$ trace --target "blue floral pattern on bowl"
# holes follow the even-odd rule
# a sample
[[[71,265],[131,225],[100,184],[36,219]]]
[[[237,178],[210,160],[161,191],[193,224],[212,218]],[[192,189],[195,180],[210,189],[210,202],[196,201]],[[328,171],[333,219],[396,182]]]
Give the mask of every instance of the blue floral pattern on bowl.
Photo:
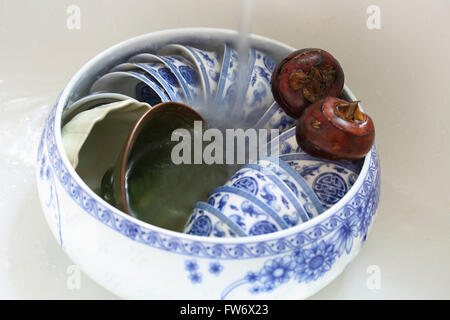
[[[173,74],[163,63],[159,62],[152,62],[150,63],[125,63],[118,65],[111,70],[111,72],[120,71],[124,71],[126,72],[138,70],[138,72],[143,72],[147,73],[149,77],[158,82],[161,87],[165,90],[171,101],[184,102],[186,99],[184,95],[184,92],[175,76]]]
[[[236,224],[221,213],[220,211],[208,204],[203,202],[198,202],[195,207],[184,228],[183,232],[189,234],[210,237],[230,237],[247,236]]]
[[[136,55],[130,58],[128,62],[137,63],[148,63],[161,62],[168,68],[175,77],[182,88],[187,103],[191,104],[194,108],[198,102],[203,100],[203,92],[202,90],[200,76],[195,66],[185,58],[177,55],[167,56],[162,56],[145,53]]]
[[[162,56],[182,57],[188,61],[194,66],[199,76],[199,83],[203,96],[204,102],[209,103],[209,101],[213,100],[216,92],[219,79],[221,66],[219,53],[193,47],[192,46],[176,44],[170,44],[160,48],[156,53]]]
[[[259,160],[257,163],[264,168],[272,172],[292,191],[307,213],[310,219],[321,214],[325,209],[316,195],[308,184],[301,175],[300,175],[285,162],[278,158],[266,157]]]
[[[321,160],[302,154],[289,154],[280,156],[280,159],[284,161],[301,175],[305,180],[317,196],[324,207],[329,208],[336,203],[347,193],[358,177],[359,169],[350,162],[336,162]]]
[[[202,80],[204,84],[205,91],[206,101],[213,100],[216,95],[220,75],[221,67],[220,54],[217,52],[210,51],[189,46],[185,46],[188,51],[192,54],[199,68],[202,75]]]
[[[185,92],[185,88],[182,87],[179,81],[171,69],[166,66],[158,56],[151,54],[147,53],[143,53],[134,56],[129,59],[129,63],[125,63],[115,67],[118,68],[123,65],[125,69],[126,68],[130,68],[132,66],[139,68],[153,76],[157,80],[159,81],[161,85],[166,91],[169,95],[173,101],[188,102]]]
[[[309,220],[309,216],[295,195],[273,172],[266,170],[260,166],[255,164],[249,164],[244,167],[235,173],[225,185],[235,187],[246,191],[252,194],[272,208],[286,223],[290,227],[294,226]]]
[[[228,186],[221,186],[212,191],[208,197],[208,203],[220,211],[231,220],[235,222],[246,234],[250,236],[264,234],[274,232],[282,229],[286,229],[288,226],[282,218],[278,216],[276,212],[270,207],[251,194],[240,189]]]
[[[246,83],[248,86],[245,95],[242,107],[243,114],[241,119],[244,119],[244,124],[251,125],[255,123],[267,110],[273,102],[273,96],[271,92],[270,80],[275,63],[272,59],[259,50],[251,49],[250,51],[249,66],[249,74]]]
[[[155,62],[156,63],[137,63],[136,66],[141,68],[147,72],[151,75],[157,80],[170,96],[171,101],[182,102],[186,100],[183,89],[181,87],[177,79],[174,75],[169,68],[167,68],[164,64]]]

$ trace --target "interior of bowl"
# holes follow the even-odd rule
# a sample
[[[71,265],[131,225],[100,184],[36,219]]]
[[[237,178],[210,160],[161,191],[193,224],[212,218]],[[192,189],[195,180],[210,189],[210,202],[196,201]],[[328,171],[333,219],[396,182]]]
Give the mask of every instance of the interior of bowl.
[[[190,238],[214,243],[227,242],[239,242],[256,241],[263,238],[276,238],[285,236],[307,228],[330,216],[340,204],[350,199],[366,175],[371,156],[370,152],[365,158],[360,174],[354,185],[348,192],[336,205],[310,221],[289,229],[259,236],[244,238],[207,238],[184,234],[151,225],[136,219],[112,207],[102,199],[92,190],[85,183],[70,165],[64,153],[61,141],[61,116],[64,110],[74,102],[87,95],[92,84],[114,66],[127,61],[130,57],[143,52],[155,52],[165,44],[176,43],[204,47],[218,47],[225,42],[236,43],[238,39],[238,34],[232,30],[197,28],[179,29],[162,31],[140,36],[118,44],[106,50],[95,57],[79,70],[65,87],[58,100],[54,124],[57,147],[62,157],[65,166],[72,176],[84,190],[103,206],[107,207],[116,214],[148,229],[165,233],[173,236]],[[295,49],[277,41],[253,35],[250,38],[250,46],[267,53],[276,63]],[[347,100],[356,100],[356,96],[345,86],[341,97]]]

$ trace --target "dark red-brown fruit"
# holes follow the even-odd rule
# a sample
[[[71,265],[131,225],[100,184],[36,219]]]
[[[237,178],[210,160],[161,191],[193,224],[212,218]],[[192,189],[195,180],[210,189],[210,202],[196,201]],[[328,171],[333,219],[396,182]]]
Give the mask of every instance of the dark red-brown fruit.
[[[330,54],[324,50],[308,48],[295,51],[283,59],[276,67],[272,75],[271,82],[271,87],[274,98],[280,107],[290,116],[294,118],[298,118],[306,107],[318,100],[327,96],[337,97],[341,93],[344,83],[344,73],[338,61]]]
[[[299,145],[304,151],[313,156],[324,159],[333,160],[356,160],[365,156],[370,150],[375,138],[375,131],[373,122],[371,118],[360,110],[359,106],[359,102],[349,102],[333,97],[327,97],[312,104],[305,109],[301,117],[297,120],[296,129],[296,138]]]

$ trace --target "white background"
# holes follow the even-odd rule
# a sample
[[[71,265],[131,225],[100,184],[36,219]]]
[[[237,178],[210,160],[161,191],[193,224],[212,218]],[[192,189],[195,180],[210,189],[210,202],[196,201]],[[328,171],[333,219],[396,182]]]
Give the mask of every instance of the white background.
[[[312,298],[317,299],[347,299],[450,298],[450,135],[449,130],[450,120],[450,1],[442,0],[424,1],[346,0],[339,1],[255,0],[252,32],[279,40],[297,48],[317,47],[329,50],[342,64],[346,77],[346,83],[363,103],[365,111],[371,115],[376,125],[376,140],[381,159],[382,173],[382,191],[378,214],[368,240],[357,257],[339,278]],[[80,290],[68,290],[67,285],[67,268],[73,264],[58,246],[49,231],[40,208],[34,180],[34,164],[37,142],[44,121],[59,92],[74,73],[93,56],[116,43],[141,34],[164,29],[183,27],[216,27],[236,29],[239,25],[239,1],[206,0],[122,1],[34,1],[0,0],[0,298],[117,299],[82,274]],[[368,30],[366,8],[373,3],[381,8],[381,30]],[[69,30],[66,26],[68,15],[65,10],[73,3],[81,8],[81,30]],[[381,272],[381,288],[373,291],[367,288],[367,267],[378,265]]]

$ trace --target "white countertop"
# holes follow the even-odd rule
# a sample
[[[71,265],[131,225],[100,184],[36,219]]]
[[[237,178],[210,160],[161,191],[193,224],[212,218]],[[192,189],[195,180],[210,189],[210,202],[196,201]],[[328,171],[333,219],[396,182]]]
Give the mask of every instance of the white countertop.
[[[355,299],[450,298],[450,129],[450,90],[448,72],[450,68],[450,1],[375,1],[381,11],[381,30],[369,30],[366,25],[368,7],[373,1],[282,1],[256,0],[254,4],[252,32],[277,39],[295,47],[319,47],[332,52],[344,68],[347,84],[358,97],[376,124],[376,140],[381,160],[382,179],[380,203],[377,216],[368,240],[357,257],[335,281],[311,298],[318,299]],[[67,29],[67,9],[72,1],[26,1],[0,0],[0,179],[0,299],[24,298],[29,299],[114,299],[118,298],[82,274],[80,289],[70,290],[67,283],[72,263],[52,237],[41,210],[34,179],[34,166],[37,142],[45,119],[58,94],[73,73],[93,56],[111,45],[140,34],[169,28],[206,26],[237,29],[239,22],[239,0],[155,1],[76,1],[80,9],[81,29]],[[380,272],[380,289],[371,289],[367,285],[372,265]]]

